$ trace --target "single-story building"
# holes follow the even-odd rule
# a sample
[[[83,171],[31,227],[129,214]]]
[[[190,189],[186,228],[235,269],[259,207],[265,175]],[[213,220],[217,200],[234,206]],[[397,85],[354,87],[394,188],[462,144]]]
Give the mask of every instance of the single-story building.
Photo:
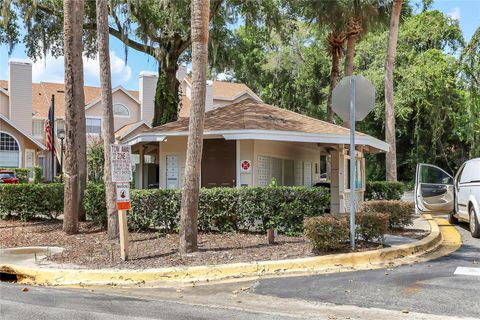
[[[350,139],[350,130],[346,128],[283,109],[275,107],[254,99],[246,99],[239,102],[216,108],[205,113],[204,141],[201,172],[201,187],[219,187],[266,186],[275,178],[277,185],[288,186],[312,186],[321,181],[321,157],[329,155],[331,158],[331,212],[347,212],[349,207],[349,184],[348,167],[350,159],[349,143]],[[160,126],[136,132],[120,142],[132,145],[132,152],[139,155],[140,160],[136,173],[136,187],[141,188],[151,187],[168,188],[178,188],[182,186],[186,157],[189,117],[181,117],[177,121]],[[358,131],[356,137],[357,199],[362,202],[365,189],[365,168],[364,153],[372,153],[388,151],[389,147],[387,143]]]

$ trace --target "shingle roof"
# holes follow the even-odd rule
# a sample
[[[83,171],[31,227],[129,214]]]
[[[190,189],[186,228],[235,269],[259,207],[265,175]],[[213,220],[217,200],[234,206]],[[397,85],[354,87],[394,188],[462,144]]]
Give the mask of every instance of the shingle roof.
[[[214,99],[222,99],[231,100],[235,98],[239,95],[243,93],[248,93],[256,98],[256,94],[246,85],[242,83],[238,83],[223,81],[212,81]],[[189,76],[184,79],[191,85],[192,84],[192,80]]]
[[[64,84],[58,83],[41,82],[39,83],[32,83],[32,106],[34,117],[46,118],[48,115],[48,111],[50,106],[51,96],[55,94],[55,117],[64,117],[65,113],[64,92]],[[84,86],[85,100],[85,105],[87,105],[101,95],[101,88],[90,86]],[[0,87],[8,91],[8,81],[4,80],[0,80]],[[127,91],[137,99],[139,95],[138,91],[131,91]]]
[[[230,130],[271,130],[321,134],[336,134],[345,135],[349,134],[350,130],[341,126],[330,123],[266,104],[252,99],[246,99],[239,102],[235,103],[206,112],[204,128],[205,131]],[[188,131],[189,118],[180,118],[177,121],[153,128],[145,132],[183,132]],[[366,135],[359,132],[358,135]]]

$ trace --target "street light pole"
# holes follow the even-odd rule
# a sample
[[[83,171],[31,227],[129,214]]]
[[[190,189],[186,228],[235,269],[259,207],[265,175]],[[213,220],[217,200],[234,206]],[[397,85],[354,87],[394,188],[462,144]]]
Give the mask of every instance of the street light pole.
[[[60,129],[58,133],[58,136],[61,142],[60,157],[60,167],[61,165],[60,172],[60,182],[63,183],[63,159],[64,145],[65,133],[64,129]]]

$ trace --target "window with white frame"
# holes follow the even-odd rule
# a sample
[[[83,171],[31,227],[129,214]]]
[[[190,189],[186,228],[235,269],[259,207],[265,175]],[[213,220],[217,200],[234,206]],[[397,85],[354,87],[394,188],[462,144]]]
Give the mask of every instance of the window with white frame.
[[[20,163],[20,148],[17,142],[14,137],[4,132],[0,132],[0,167],[19,167]]]
[[[364,188],[363,173],[364,169],[363,162],[362,158],[357,157],[355,163],[355,188],[359,190],[363,190]],[[348,157],[345,162],[345,185],[347,190],[350,190],[350,158]]]
[[[34,120],[32,123],[32,133],[35,138],[40,138],[40,139],[44,137],[45,133],[44,121],[42,120]]]
[[[86,118],[86,130],[87,134],[101,134],[101,119],[97,118]]]
[[[127,117],[131,116],[130,115],[129,109],[124,105],[122,104],[116,103],[118,104],[114,104],[113,107],[114,116]]]

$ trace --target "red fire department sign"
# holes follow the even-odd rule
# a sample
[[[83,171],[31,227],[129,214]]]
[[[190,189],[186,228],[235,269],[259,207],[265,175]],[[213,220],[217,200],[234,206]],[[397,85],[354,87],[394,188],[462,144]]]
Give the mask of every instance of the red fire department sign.
[[[241,163],[241,173],[250,173],[252,169],[252,161],[250,160],[242,160]]]
[[[128,210],[131,208],[130,197],[129,183],[117,183],[116,186],[116,205],[118,210]]]

